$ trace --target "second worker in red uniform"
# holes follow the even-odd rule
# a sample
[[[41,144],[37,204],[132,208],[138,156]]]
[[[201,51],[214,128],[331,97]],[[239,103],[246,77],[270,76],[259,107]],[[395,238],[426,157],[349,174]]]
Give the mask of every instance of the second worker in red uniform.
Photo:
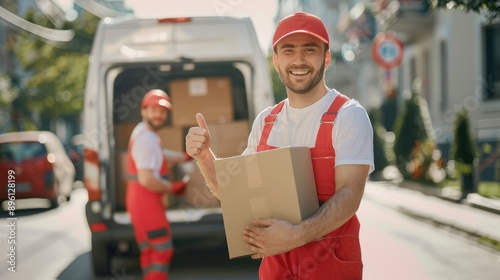
[[[165,208],[162,198],[165,194],[178,194],[184,190],[188,178],[175,182],[169,181],[169,171],[161,140],[156,131],[163,126],[167,118],[167,112],[172,106],[168,96],[163,90],[155,89],[148,92],[143,98],[141,106],[141,114],[143,121],[136,126],[130,137],[128,152],[128,164],[129,174],[126,197],[126,206],[130,214],[135,236],[140,252],[140,262],[144,280],[161,280],[168,279],[169,266],[173,253],[172,237],[169,223],[166,217]],[[169,159],[172,163],[186,160],[186,154],[182,152],[173,153],[169,152]]]

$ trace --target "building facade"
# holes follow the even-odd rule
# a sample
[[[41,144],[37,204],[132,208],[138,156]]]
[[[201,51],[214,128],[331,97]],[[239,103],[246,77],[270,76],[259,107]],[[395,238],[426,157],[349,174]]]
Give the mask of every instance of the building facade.
[[[455,113],[461,108],[465,108],[469,111],[473,133],[477,143],[479,157],[476,167],[478,182],[492,182],[500,185],[500,18],[489,22],[484,15],[460,10],[435,10],[430,8],[425,0],[376,0],[367,4],[356,0],[351,1],[337,0],[310,1],[305,0],[279,1],[277,21],[287,14],[301,10],[315,14],[324,20],[333,37],[331,50],[337,59],[327,74],[326,78],[328,85],[356,99],[368,109],[379,108],[390,95],[395,95],[399,109],[410,91],[418,91],[427,102],[437,142],[446,158],[453,139],[453,128]],[[394,32],[404,45],[403,59],[401,65],[388,71],[381,68],[374,62],[371,52],[371,40],[375,32]],[[376,19],[376,27],[371,26],[371,16]]]

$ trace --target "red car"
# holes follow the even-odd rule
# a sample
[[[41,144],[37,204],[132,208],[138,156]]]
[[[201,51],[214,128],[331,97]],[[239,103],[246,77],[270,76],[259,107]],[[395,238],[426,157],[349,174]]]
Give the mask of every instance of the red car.
[[[69,200],[75,175],[75,169],[65,150],[63,145],[56,135],[48,131],[24,131],[0,134],[0,178],[5,178],[1,184],[0,202],[8,200],[8,195],[15,194],[15,199],[36,198],[42,198],[50,200],[50,206],[55,207],[64,200]]]

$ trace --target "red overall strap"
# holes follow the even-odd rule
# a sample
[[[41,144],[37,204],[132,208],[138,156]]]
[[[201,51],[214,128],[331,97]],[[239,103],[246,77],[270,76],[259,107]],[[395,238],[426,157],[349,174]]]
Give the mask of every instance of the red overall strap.
[[[343,105],[350,99],[343,94],[339,94],[332,103],[327,112],[324,113],[322,117],[320,127],[316,139],[315,148],[333,148],[332,133],[333,125],[337,116],[338,112]]]
[[[270,114],[265,117],[263,130],[261,136],[259,145],[267,145],[267,141],[273,126],[277,119],[278,115],[281,111],[285,103],[285,100],[283,100],[274,107],[270,113]]]

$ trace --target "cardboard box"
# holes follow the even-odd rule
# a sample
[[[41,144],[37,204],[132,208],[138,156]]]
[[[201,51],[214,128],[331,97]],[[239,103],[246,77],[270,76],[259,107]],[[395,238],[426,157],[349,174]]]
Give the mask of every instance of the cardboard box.
[[[137,125],[137,123],[122,123],[114,125],[114,134],[115,146],[118,150],[123,151],[128,149],[128,145],[131,133]]]
[[[118,152],[115,156],[115,185],[116,199],[117,197],[116,203],[118,209],[126,209],[126,192],[128,177],[128,152]]]
[[[243,238],[243,232],[246,226],[250,224],[255,218],[278,218],[296,224],[315,213],[319,208],[309,147],[285,147],[253,154],[215,160],[215,165],[217,180],[219,187],[224,224],[230,257],[231,259],[252,254],[246,247]]]
[[[181,151],[185,151],[185,136],[189,128],[190,127],[175,127],[167,126],[160,129],[157,133],[161,139],[163,144],[164,148],[172,150]],[[120,151],[124,151],[128,150],[128,145],[130,138],[131,133],[137,124],[131,124],[127,123],[125,124],[121,124],[115,125],[115,147]]]
[[[185,137],[188,128],[180,127],[163,127],[157,132],[162,141],[164,148],[171,150],[185,152]]]
[[[207,122],[215,122],[219,123],[228,122],[233,119],[233,110],[231,82],[229,77],[202,77],[196,78],[174,80],[170,82],[169,94],[171,98],[173,106],[172,111],[172,122],[173,126],[188,126],[197,125],[195,117],[196,113],[202,113]]]
[[[187,162],[179,164],[181,168],[183,174],[187,174],[191,177],[187,184],[185,193],[181,196],[179,198],[180,203],[186,205],[196,208],[220,207],[220,203],[219,199],[212,195],[207,186],[203,175],[199,169],[194,162]]]
[[[249,124],[248,120],[240,120],[222,124],[212,123],[207,124],[210,131],[211,139],[211,148],[214,153],[219,157],[230,157],[240,155],[244,150],[246,148],[249,134]]]

